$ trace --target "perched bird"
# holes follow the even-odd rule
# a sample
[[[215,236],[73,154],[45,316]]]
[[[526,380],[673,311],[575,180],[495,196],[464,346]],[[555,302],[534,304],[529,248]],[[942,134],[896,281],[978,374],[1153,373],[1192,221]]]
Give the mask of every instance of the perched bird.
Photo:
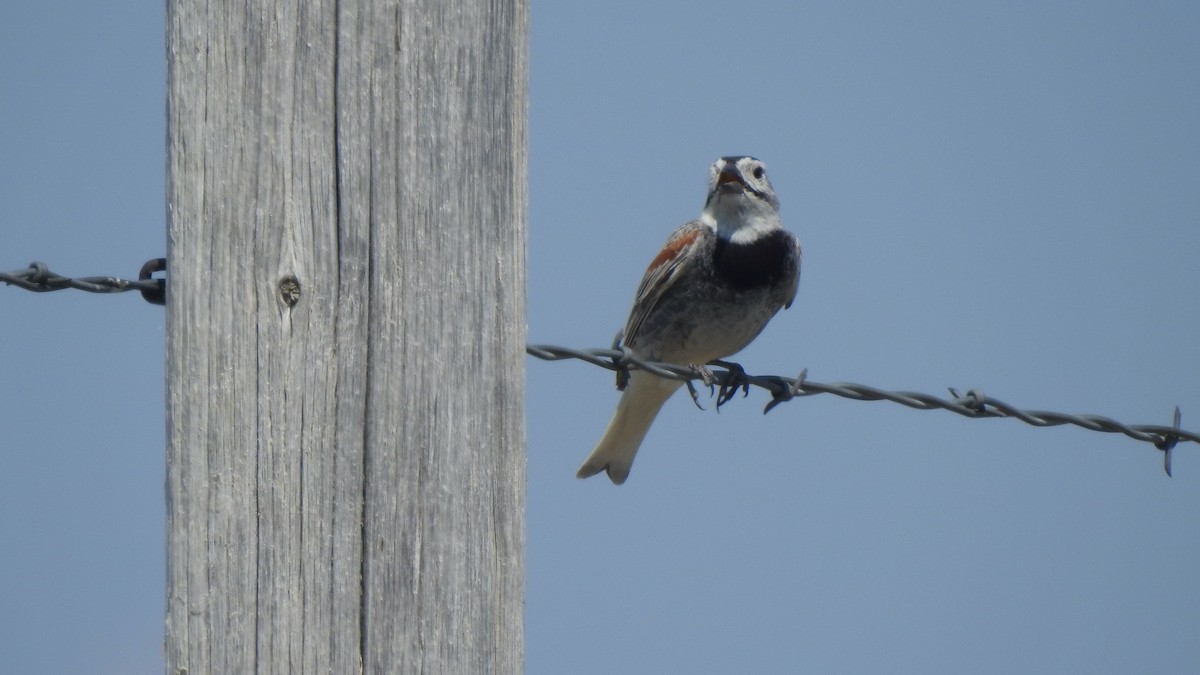
[[[789,308],[797,292],[802,252],[797,238],[783,228],[778,213],[778,201],[762,162],[750,156],[731,156],[719,158],[711,168],[708,193],[701,217],[676,228],[644,274],[624,331],[624,344],[637,358],[697,367],[740,351],[756,337],[780,308]],[[602,439],[581,466],[576,476],[583,479],[605,470],[613,484],[625,482],[637,451],[660,408],[683,383],[636,370],[625,381],[618,375],[618,387],[625,384],[617,409]]]

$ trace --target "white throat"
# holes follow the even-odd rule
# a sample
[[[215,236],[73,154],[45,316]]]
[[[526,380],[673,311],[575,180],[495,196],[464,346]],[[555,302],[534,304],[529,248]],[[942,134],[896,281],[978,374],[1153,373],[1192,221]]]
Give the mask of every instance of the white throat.
[[[701,215],[701,222],[714,229],[719,236],[727,241],[737,244],[751,243],[776,230],[783,229],[776,209],[764,201],[747,195],[719,195],[706,206]]]

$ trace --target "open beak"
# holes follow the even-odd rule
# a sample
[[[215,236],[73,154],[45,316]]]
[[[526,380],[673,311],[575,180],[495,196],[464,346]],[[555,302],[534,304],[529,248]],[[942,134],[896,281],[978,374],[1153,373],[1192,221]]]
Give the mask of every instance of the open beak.
[[[717,180],[717,186],[721,187],[726,184],[732,183],[742,187],[747,187],[739,171],[734,167],[727,166],[719,174]]]

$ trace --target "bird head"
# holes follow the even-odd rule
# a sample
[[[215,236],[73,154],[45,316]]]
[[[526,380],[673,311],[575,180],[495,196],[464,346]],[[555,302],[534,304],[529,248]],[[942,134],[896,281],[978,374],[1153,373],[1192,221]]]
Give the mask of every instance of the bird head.
[[[716,228],[719,234],[732,241],[755,239],[762,231],[780,227],[778,216],[778,199],[768,178],[765,163],[751,156],[727,156],[715,161],[710,171],[709,190],[701,220]]]

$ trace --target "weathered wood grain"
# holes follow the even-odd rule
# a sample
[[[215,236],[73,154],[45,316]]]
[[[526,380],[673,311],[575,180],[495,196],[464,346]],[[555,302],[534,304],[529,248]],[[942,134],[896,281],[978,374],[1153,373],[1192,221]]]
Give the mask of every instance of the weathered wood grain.
[[[518,672],[522,671],[525,464],[523,413],[525,314],[527,6],[525,0],[247,2],[174,0],[168,3],[168,570],[166,660],[168,673]]]

